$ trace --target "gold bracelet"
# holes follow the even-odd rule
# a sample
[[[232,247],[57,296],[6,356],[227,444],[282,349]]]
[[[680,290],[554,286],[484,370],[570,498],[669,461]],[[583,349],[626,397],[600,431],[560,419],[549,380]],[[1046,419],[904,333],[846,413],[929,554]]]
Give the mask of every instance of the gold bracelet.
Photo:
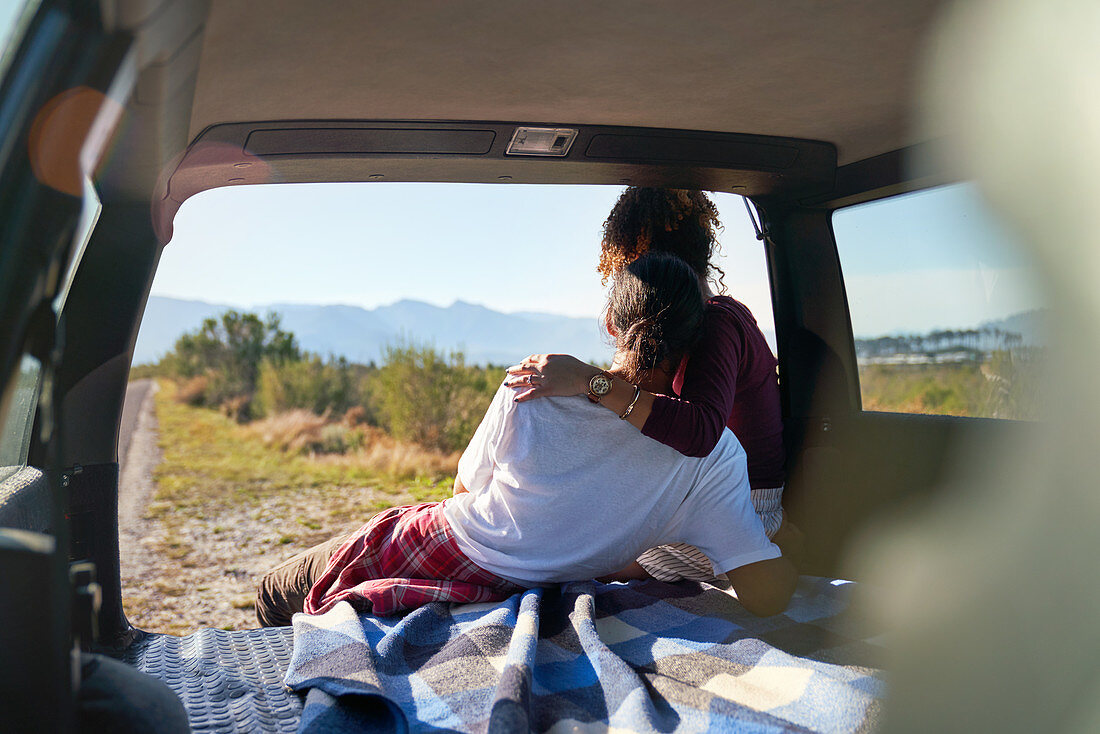
[[[640,386],[636,385],[634,387],[634,394],[632,399],[623,412],[618,416],[622,420],[626,420],[633,410],[641,392]]]

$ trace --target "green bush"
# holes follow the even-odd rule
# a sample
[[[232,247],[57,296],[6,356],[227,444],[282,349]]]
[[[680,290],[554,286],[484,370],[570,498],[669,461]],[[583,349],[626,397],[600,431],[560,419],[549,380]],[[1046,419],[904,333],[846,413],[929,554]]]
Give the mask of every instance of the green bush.
[[[431,347],[408,342],[402,342],[385,347],[383,365],[371,382],[371,397],[382,426],[395,438],[446,451],[456,451],[464,449],[484,414],[503,375],[503,370],[466,366],[462,352],[454,352],[446,356]]]
[[[279,316],[272,312],[264,321],[254,314],[228,310],[218,318],[206,318],[200,328],[181,337],[160,365],[166,373],[181,378],[206,377],[205,388],[199,403],[212,407],[222,407],[239,420],[248,420],[252,414],[252,400],[262,364],[266,362],[279,365],[300,360],[301,355],[293,334],[281,330]]]
[[[177,399],[192,405],[218,408],[240,421],[275,417],[294,411],[305,411],[316,416],[344,416],[340,425],[330,425],[310,445],[310,451],[339,454],[363,446],[366,434],[357,425],[381,426],[394,438],[449,453],[466,447],[504,374],[503,368],[468,366],[461,351],[447,354],[409,341],[385,346],[383,366],[353,364],[342,358],[325,359],[300,352],[293,334],[281,330],[278,315],[270,314],[265,321],[255,315],[230,310],[218,318],[205,320],[200,328],[179,338],[174,349],[158,365],[140,370],[138,374],[162,374],[177,378]]]
[[[354,406],[362,404],[363,389],[361,384],[370,368],[350,364],[343,358],[333,359],[326,363],[314,355],[298,361],[273,362],[267,361],[261,363],[252,413],[258,418],[293,409],[306,409],[318,414],[329,412],[339,416]]]
[[[341,424],[330,424],[323,427],[320,434],[320,439],[315,449],[318,453],[327,453],[340,454],[356,450],[362,447],[365,441],[365,432],[359,428],[350,428]]]

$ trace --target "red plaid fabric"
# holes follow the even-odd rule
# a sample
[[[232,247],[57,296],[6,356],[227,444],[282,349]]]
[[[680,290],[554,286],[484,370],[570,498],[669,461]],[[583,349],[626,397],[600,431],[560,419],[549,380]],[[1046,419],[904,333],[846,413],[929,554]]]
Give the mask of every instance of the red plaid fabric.
[[[356,532],[333,554],[323,574],[310,590],[303,607],[307,614],[323,614],[340,601],[348,601],[356,609],[383,616],[418,607],[433,601],[446,601],[462,603],[500,601],[519,591],[520,587],[478,567],[460,551],[442,511],[443,502],[391,508],[377,515]]]

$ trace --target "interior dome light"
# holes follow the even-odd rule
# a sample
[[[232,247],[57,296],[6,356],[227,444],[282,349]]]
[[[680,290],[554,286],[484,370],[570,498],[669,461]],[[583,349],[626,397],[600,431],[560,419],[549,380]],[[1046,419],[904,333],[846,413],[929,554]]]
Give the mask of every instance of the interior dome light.
[[[578,133],[576,129],[558,128],[518,127],[515,131],[507,149],[506,153],[510,155],[563,156],[567,154]]]

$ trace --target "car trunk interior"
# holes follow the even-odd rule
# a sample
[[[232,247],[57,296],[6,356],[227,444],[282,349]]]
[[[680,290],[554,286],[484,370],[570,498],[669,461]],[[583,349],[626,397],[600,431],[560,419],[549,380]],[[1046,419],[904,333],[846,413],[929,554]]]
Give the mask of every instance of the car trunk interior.
[[[57,537],[64,557],[41,585],[44,599],[65,597],[63,569],[70,559],[94,561],[104,598],[97,619],[100,644],[121,652],[137,638],[122,609],[118,549],[118,429],[135,340],[162,248],[171,238],[173,217],[186,198],[218,186],[334,181],[442,181],[499,185],[529,183],[640,185],[725,191],[749,197],[760,219],[773,299],[790,472],[785,506],[809,541],[803,573],[843,576],[849,543],[872,520],[930,498],[948,470],[985,442],[1028,429],[1011,421],[863,412],[852,329],[830,216],[835,208],[945,182],[943,176],[907,165],[924,141],[912,138],[916,68],[921,45],[939,2],[844,2],[826,10],[814,2],[748,3],[732,14],[722,2],[705,2],[690,14],[663,3],[561,3],[546,26],[487,2],[478,9],[440,2],[430,14],[391,4],[330,5],[249,0],[213,3],[103,2],[103,26],[88,16],[71,21],[104,44],[78,79],[58,78],[38,95],[40,104],[68,87],[85,84],[121,106],[122,122],[101,152],[96,181],[103,208],[64,303],[62,350],[52,353],[52,330],[41,323],[47,271],[65,256],[79,209],[79,196],[33,182],[38,197],[25,222],[11,220],[13,200],[6,197],[5,247],[26,254],[17,264],[24,287],[4,280],[4,375],[17,373],[18,356],[30,349],[53,366],[53,415],[40,414],[27,465],[43,472],[0,499],[0,524]],[[524,125],[576,129],[577,138],[562,158],[513,156],[505,151],[515,129]],[[66,3],[44,2],[35,26],[72,13]],[[67,502],[67,519],[25,509],[51,505],[51,490]],[[62,442],[42,443],[43,423],[56,420]],[[26,162],[20,179],[5,179],[9,188],[35,181]],[[26,137],[34,117],[28,113],[16,132]]]

